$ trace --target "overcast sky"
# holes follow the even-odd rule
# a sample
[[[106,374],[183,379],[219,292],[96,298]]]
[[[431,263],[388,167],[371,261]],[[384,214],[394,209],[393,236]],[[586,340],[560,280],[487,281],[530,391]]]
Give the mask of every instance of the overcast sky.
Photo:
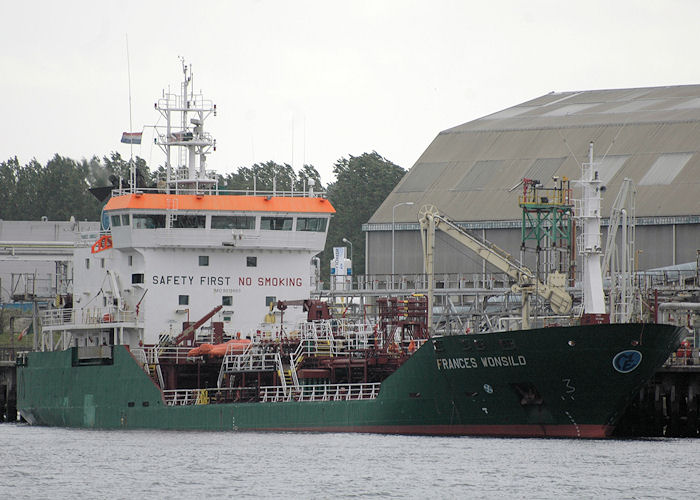
[[[164,88],[177,89],[181,78],[180,55],[193,65],[195,87],[216,103],[220,114],[206,123],[219,144],[209,161],[209,167],[223,173],[268,160],[292,164],[297,171],[303,162],[315,165],[325,184],[333,179],[332,166],[338,158],[375,151],[408,170],[440,131],[554,91],[656,86],[700,83],[699,45],[700,4],[697,0],[621,1],[373,0],[215,1],[4,1],[0,39],[0,90],[4,118],[0,124],[0,162],[16,155],[23,164],[34,158],[44,163],[56,153],[79,160],[116,151],[128,157],[129,147],[120,143],[121,133],[129,129],[127,35],[130,57],[133,121],[135,131],[144,129],[144,142],[134,151],[153,167],[163,162],[160,150],[152,144],[151,126],[159,120],[153,104]]]

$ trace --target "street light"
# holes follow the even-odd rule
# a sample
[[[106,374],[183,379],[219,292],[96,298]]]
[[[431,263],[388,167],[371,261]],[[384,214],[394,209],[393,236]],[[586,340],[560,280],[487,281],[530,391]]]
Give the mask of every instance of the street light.
[[[349,258],[352,262],[352,242],[349,240],[345,238],[342,238],[342,240],[344,243],[348,243],[350,246],[350,251]]]
[[[398,207],[404,205],[414,205],[414,202],[402,202],[397,204],[393,206],[392,211],[392,237],[391,258],[392,290],[394,287],[395,262],[394,254],[395,255],[395,210]]]

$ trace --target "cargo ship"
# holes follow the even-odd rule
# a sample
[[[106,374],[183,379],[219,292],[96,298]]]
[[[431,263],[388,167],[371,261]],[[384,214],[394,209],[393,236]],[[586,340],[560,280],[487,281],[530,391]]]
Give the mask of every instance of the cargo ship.
[[[18,357],[18,409],[29,424],[108,429],[361,432],[420,434],[603,438],[609,436],[631,399],[677,347],[684,330],[675,326],[643,323],[606,324],[602,298],[593,304],[578,325],[528,328],[527,296],[535,292],[550,301],[554,312],[570,311],[571,298],[556,281],[541,283],[489,245],[489,262],[501,261],[512,274],[524,301],[520,330],[443,336],[432,333],[432,289],[426,294],[378,299],[379,322],[332,318],[326,303],[311,299],[319,266],[315,257],[323,248],[334,207],[310,185],[298,192],[223,192],[206,166],[206,159],[216,146],[203,124],[216,113],[216,105],[191,89],[191,69],[183,63],[183,80],[179,94],[165,92],[155,107],[164,117],[165,126],[156,130],[155,141],[165,153],[166,179],[154,188],[140,187],[134,172],[128,186],[116,188],[104,209],[102,232],[78,236],[74,255],[72,293],[58,298],[54,307],[42,313],[41,349]],[[427,227],[452,226],[434,210],[426,209],[421,223]],[[600,278],[585,288],[602,294]]]

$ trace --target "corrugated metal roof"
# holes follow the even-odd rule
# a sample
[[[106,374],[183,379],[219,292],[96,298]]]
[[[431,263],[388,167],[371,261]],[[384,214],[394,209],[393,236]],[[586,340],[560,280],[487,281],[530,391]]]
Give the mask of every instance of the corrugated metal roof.
[[[521,215],[517,200],[518,190],[511,190],[523,177],[537,178],[547,186],[552,175],[580,178],[580,164],[587,160],[588,142],[594,142],[595,160],[607,189],[603,202],[603,215],[607,216],[623,178],[630,177],[638,187],[636,210],[639,217],[700,215],[700,85],[584,91],[552,93],[441,132],[371,218],[370,224],[391,221],[391,209],[397,202],[412,201],[416,204],[396,212],[396,222],[414,222],[421,207],[430,203],[457,221],[518,220]]]

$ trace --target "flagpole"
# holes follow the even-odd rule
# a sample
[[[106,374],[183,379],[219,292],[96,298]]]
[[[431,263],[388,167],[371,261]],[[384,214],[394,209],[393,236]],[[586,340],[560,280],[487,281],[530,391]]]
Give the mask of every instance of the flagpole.
[[[32,319],[33,341],[33,350],[37,352],[39,344],[38,340],[37,317],[37,312],[36,291],[35,287],[36,281],[36,270],[35,270],[33,283],[32,304]],[[51,344],[53,344],[53,333],[51,333],[52,337],[52,341]],[[43,341],[41,350],[43,351]]]
[[[130,60],[128,38],[128,32],[125,36],[126,36],[127,65],[128,81],[128,89],[129,111],[129,132],[133,134],[132,115],[132,100],[131,89],[130,66]],[[136,187],[135,184],[136,178],[136,174],[134,165],[133,160],[133,143],[134,142],[130,141],[130,163],[129,161],[130,169],[130,175],[131,191],[134,192]]]

